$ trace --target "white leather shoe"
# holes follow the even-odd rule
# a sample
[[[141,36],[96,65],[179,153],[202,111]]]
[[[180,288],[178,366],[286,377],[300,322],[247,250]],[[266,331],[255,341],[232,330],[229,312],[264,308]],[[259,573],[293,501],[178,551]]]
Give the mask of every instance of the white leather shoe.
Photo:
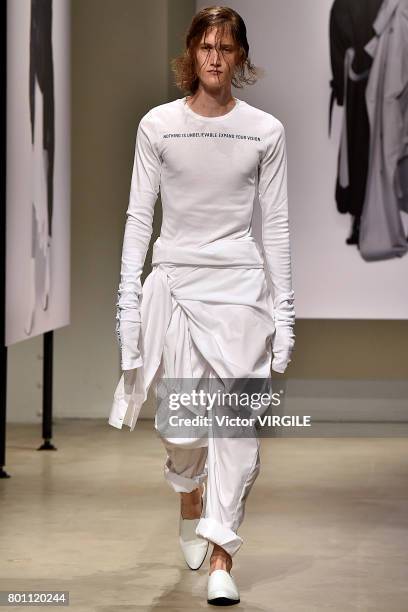
[[[179,541],[184,558],[189,568],[193,570],[199,569],[203,563],[207,554],[209,545],[209,541],[201,537],[196,535],[195,530],[201,518],[191,519],[184,519],[180,512],[179,521]],[[202,497],[203,509],[205,506],[205,482]]]
[[[208,582],[208,589],[207,602],[210,604],[223,606],[236,604],[240,602],[240,595],[236,584],[233,577],[225,570],[221,569],[216,569],[209,575]]]

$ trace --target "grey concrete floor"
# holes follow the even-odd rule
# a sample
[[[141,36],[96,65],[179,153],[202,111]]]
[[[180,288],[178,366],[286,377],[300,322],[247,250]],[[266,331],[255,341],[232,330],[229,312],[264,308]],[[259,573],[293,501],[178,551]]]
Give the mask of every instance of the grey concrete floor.
[[[202,568],[194,573],[185,566],[177,542],[179,499],[163,479],[164,448],[154,432],[152,421],[139,420],[134,431],[113,429],[105,420],[56,421],[54,428],[55,451],[39,451],[41,428],[31,425],[8,425],[7,469],[12,478],[0,480],[0,590],[61,590],[70,592],[70,607],[85,612],[179,610],[215,609],[205,602],[210,551]],[[408,447],[406,438],[262,438],[261,471],[247,502],[245,520],[239,532],[245,543],[234,559],[233,572],[241,593],[241,603],[232,608],[256,612],[355,612],[406,612],[408,608]]]

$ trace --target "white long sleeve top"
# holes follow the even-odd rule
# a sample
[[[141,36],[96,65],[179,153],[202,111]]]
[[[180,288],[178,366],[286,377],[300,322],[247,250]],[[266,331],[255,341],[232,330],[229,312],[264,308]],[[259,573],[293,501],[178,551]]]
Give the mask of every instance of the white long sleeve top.
[[[183,247],[198,248],[227,239],[240,239],[252,235],[251,225],[254,201],[258,197],[262,212],[262,242],[267,269],[273,290],[273,316],[277,330],[273,346],[274,350],[276,371],[284,372],[294,344],[293,326],[295,321],[294,294],[292,287],[287,185],[287,163],[284,126],[275,116],[236,98],[234,108],[222,116],[204,117],[191,110],[184,97],[152,108],[140,120],[137,133],[129,202],[122,250],[121,273],[117,302],[116,329],[121,349],[121,370],[130,370],[141,366],[142,360],[137,341],[140,322],[141,275],[151,236],[154,207],[160,191],[163,214],[160,238],[162,244],[177,245]]]

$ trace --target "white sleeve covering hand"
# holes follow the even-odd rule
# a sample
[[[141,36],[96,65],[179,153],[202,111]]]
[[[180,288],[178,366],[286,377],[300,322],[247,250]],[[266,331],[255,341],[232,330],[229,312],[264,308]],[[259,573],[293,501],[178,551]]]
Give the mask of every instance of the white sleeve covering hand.
[[[272,130],[270,140],[267,144],[267,149],[260,163],[259,170],[259,200],[262,211],[262,239],[264,251],[273,291],[273,317],[276,329],[272,341],[273,360],[272,367],[276,372],[283,373],[291,359],[291,355],[295,342],[294,326],[295,322],[294,293],[292,286],[290,242],[289,229],[287,185],[287,164],[285,130],[281,122],[276,119],[276,129]]]
[[[141,276],[152,232],[154,209],[160,187],[160,174],[161,164],[155,137],[154,118],[150,110],[140,121],[137,131],[129,203],[126,213],[127,214],[122,250],[120,280],[116,305],[116,331],[121,353],[121,370],[131,370],[141,366],[143,361],[139,348],[139,339],[141,322],[140,311],[140,300],[142,293]]]

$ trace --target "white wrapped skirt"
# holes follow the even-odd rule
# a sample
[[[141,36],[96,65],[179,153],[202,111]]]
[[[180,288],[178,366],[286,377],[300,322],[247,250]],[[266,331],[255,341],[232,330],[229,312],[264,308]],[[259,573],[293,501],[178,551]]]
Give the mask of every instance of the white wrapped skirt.
[[[273,300],[267,285],[263,256],[255,239],[251,236],[238,239],[225,239],[194,248],[164,243],[160,237],[154,242],[151,273],[145,279],[141,301],[141,331],[139,342],[143,363],[139,368],[123,372],[116,388],[109,418],[110,425],[121,429],[124,423],[132,431],[135,427],[140,410],[147,397],[149,388],[159,373],[165,371],[166,378],[194,378],[190,350],[191,341],[217,377],[222,379],[253,378],[266,378],[270,376],[272,353],[272,340],[275,329],[273,317]],[[171,352],[164,350],[171,340],[173,344]],[[165,338],[171,322],[171,338]]]

